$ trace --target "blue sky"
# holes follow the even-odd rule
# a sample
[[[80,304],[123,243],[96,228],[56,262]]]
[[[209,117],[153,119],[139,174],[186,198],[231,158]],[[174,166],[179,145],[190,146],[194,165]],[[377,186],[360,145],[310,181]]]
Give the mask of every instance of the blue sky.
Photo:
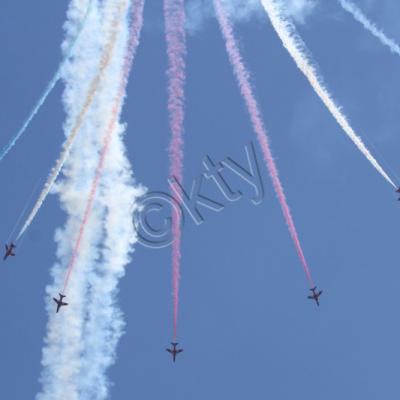
[[[172,318],[170,249],[152,250],[139,245],[120,285],[120,303],[128,325],[119,345],[117,363],[110,369],[111,399],[139,398],[149,400],[162,396],[177,399],[230,398],[235,400],[271,398],[282,400],[318,395],[325,400],[359,398],[368,400],[396,398],[397,392],[400,325],[396,319],[400,273],[398,269],[397,218],[399,205],[391,188],[370,166],[336,124],[281,45],[266,16],[258,13],[236,25],[241,48],[252,78],[294,219],[316,283],[324,290],[319,310],[306,299],[308,285],[285,225],[259,151],[256,147],[265,189],[265,200],[257,207],[250,202],[251,191],[236,178],[231,181],[245,192],[241,201],[227,204],[223,212],[204,211],[205,223],[197,227],[188,219],[183,232],[181,298],[178,336],[185,351],[174,366],[164,349],[171,339]],[[298,27],[335,99],[340,103],[353,126],[380,161],[390,166],[397,174],[399,144],[397,120],[400,102],[398,69],[400,61],[356,23],[334,2],[317,2],[311,14]],[[2,265],[0,299],[2,305],[0,339],[1,398],[31,399],[39,390],[41,350],[46,324],[44,288],[50,281],[49,270],[55,260],[54,230],[66,219],[55,196],[49,198],[28,233],[16,257]],[[196,31],[188,37],[187,96],[185,130],[185,186],[203,171],[202,159],[207,154],[217,161],[229,157],[245,162],[244,145],[251,141],[257,144],[230,66],[215,18],[205,17]],[[42,1],[31,4],[8,0],[0,4],[0,37],[3,61],[0,67],[1,92],[0,138],[3,145],[24,119],[58,65],[67,3]],[[167,190],[169,132],[166,105],[166,61],[161,2],[147,2],[143,35],[131,78],[123,118],[128,124],[126,144],[137,180],[152,190]],[[22,140],[0,166],[0,178],[3,183],[1,236],[5,242],[38,179],[44,179],[58,154],[63,138],[62,84],[58,86]],[[397,22],[400,6],[391,1],[357,1],[358,5],[393,38],[400,40]],[[210,182],[204,187],[211,198],[220,196]]]

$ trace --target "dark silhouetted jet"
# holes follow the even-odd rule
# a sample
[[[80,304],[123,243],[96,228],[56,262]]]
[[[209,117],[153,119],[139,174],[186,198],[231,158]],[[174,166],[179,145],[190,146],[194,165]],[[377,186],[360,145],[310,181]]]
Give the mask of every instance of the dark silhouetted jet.
[[[308,298],[314,300],[316,303],[318,307],[319,305],[319,298],[322,293],[322,291],[317,292],[317,287],[313,287],[315,288],[311,288],[310,291],[312,291],[312,295],[309,295]]]
[[[166,351],[167,351],[171,354],[173,358],[173,362],[175,362],[177,354],[181,353],[184,350],[182,349],[177,349],[178,343],[173,342],[170,344],[174,347],[171,349],[172,348],[167,348]]]
[[[3,260],[5,260],[10,256],[15,256],[14,250],[16,247],[17,246],[12,243],[9,245],[5,245],[6,252],[4,256]]]
[[[69,304],[65,302],[63,302],[63,298],[66,297],[66,296],[59,293],[60,298],[59,299],[53,298],[53,299],[57,305],[57,309],[56,312],[57,314],[62,306],[66,306]]]

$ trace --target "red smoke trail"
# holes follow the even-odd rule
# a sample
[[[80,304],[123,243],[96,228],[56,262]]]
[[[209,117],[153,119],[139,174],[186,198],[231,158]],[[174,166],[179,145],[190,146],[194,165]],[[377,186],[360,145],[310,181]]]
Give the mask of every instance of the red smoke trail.
[[[169,148],[170,166],[170,176],[175,178],[181,183],[183,179],[183,137],[184,102],[185,64],[186,47],[185,32],[185,21],[184,0],[164,0],[164,9],[165,27],[168,59],[169,63],[167,73],[169,79],[168,88],[168,108],[170,115],[169,120],[172,137]],[[172,231],[174,239],[172,246],[172,260],[173,276],[172,280],[173,292],[173,327],[174,341],[177,337],[177,328],[179,297],[180,264],[181,254],[180,250],[181,242],[180,216],[176,212],[172,217]]]
[[[112,109],[110,122],[107,128],[102,149],[100,155],[94,178],[92,184],[85,211],[79,231],[78,236],[67,270],[64,282],[63,294],[65,292],[75,263],[78,256],[85,229],[90,216],[97,188],[104,166],[105,160],[113,134],[115,130],[124,99],[129,76],[139,42],[139,38],[143,23],[143,16],[144,0],[134,0],[131,5],[132,11],[132,19],[130,27],[129,38],[127,49],[127,53],[124,62],[121,83],[116,100]]]
[[[229,57],[231,63],[243,97],[249,112],[252,124],[260,144],[267,167],[273,183],[274,188],[282,209],[289,231],[311,287],[314,287],[314,285],[309,268],[302,249],[294,223],[284,192],[279,176],[277,168],[273,159],[266,130],[263,123],[258,104],[253,93],[249,78],[249,74],[244,64],[234,35],[232,26],[220,0],[214,0],[214,5],[222,34],[225,40],[226,47]]]

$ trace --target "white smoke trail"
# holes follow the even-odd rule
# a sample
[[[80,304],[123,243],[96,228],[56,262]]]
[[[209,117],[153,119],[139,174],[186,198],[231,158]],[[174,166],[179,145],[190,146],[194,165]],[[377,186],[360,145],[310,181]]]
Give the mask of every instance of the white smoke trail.
[[[362,24],[362,26],[378,39],[379,39],[381,43],[389,48],[391,52],[400,55],[400,47],[394,40],[390,38],[370,20],[364,15],[360,8],[357,7],[354,3],[347,0],[338,0],[343,9],[348,12],[353,16],[355,20]]]
[[[53,284],[46,288],[46,299],[49,316],[48,331],[43,352],[42,392],[36,397],[41,400],[78,399],[103,399],[107,397],[108,385],[104,373],[113,361],[115,349],[123,324],[119,310],[115,306],[115,296],[118,279],[123,275],[123,268],[129,261],[129,252],[136,239],[130,221],[137,197],[142,191],[133,186],[131,169],[125,155],[122,140],[123,129],[119,125],[114,127],[118,134],[110,144],[110,150],[100,188],[95,199],[91,215],[82,243],[74,272],[68,287],[68,306],[56,315],[54,306],[49,299],[62,287],[66,266],[71,256],[72,248],[81,222],[103,139],[120,86],[122,66],[126,55],[128,2],[124,0],[105,0],[100,8],[98,2],[89,25],[91,34],[86,36],[64,74],[67,85],[64,101],[68,117],[65,127],[67,135],[80,112],[82,107],[81,94],[89,75],[93,74],[110,37],[110,26],[117,15],[121,25],[112,61],[82,125],[83,134],[78,136],[63,170],[65,178],[58,188],[61,204],[69,216],[64,228],[57,231],[56,238],[58,245],[57,256],[60,261],[52,269]],[[81,18],[75,5],[82,1],[76,0],[71,3],[67,36],[73,28],[74,20]],[[105,239],[105,248],[100,247]],[[86,56],[90,48],[90,57]]]
[[[331,95],[325,86],[321,77],[308,56],[308,52],[305,44],[299,35],[294,25],[287,17],[280,2],[276,0],[261,0],[263,6],[275,30],[282,42],[284,46],[294,60],[296,64],[306,77],[315,91],[343,130],[361,152],[373,166],[392,186],[396,188],[396,186],[392,180],[382,167],[366,147],[359,136],[354,131],[350,125],[346,117],[334,101]]]
[[[84,103],[76,117],[75,121],[71,128],[66,140],[63,145],[61,153],[50,173],[41,192],[25,222],[17,236],[16,241],[20,239],[27,229],[30,226],[53,186],[67,159],[77,136],[81,132],[81,128],[90,109],[101,85],[105,74],[111,62],[120,26],[119,20],[120,16],[116,16],[112,23],[112,28],[109,40],[101,57],[98,70],[94,73],[89,85]],[[90,56],[88,52],[85,57]]]
[[[82,390],[81,394],[83,399],[102,399],[107,397],[108,385],[104,377],[106,370],[114,361],[116,346],[125,326],[121,312],[116,304],[117,284],[125,273],[125,267],[129,262],[129,255],[136,240],[136,235],[131,221],[132,213],[136,210],[137,206],[134,200],[142,194],[142,190],[133,186],[130,166],[124,154],[124,150],[121,137],[114,140],[109,150],[108,161],[102,180],[102,193],[101,200],[106,210],[104,221],[105,238],[102,253],[102,262],[98,263],[90,278],[90,291],[88,299],[91,305],[88,310],[88,318],[85,325],[84,336],[85,355],[83,359],[81,383]],[[119,127],[120,135],[123,131],[123,127]]]
[[[52,279],[54,283],[46,288],[46,306],[49,318],[42,358],[43,371],[41,375],[42,391],[36,398],[41,400],[60,399],[79,399],[79,392],[78,377],[81,370],[81,355],[84,349],[82,340],[83,322],[86,309],[86,303],[79,300],[85,298],[87,291],[86,275],[94,261],[98,258],[98,253],[90,252],[93,256],[84,257],[73,285],[70,289],[69,308],[67,313],[54,314],[54,308],[50,299],[57,294],[58,288],[62,285],[65,260],[71,252],[72,240],[65,239],[68,233],[73,237],[79,226],[79,218],[84,206],[81,200],[81,191],[85,189],[85,182],[91,181],[93,168],[81,160],[87,160],[95,141],[93,137],[95,132],[93,120],[97,98],[88,114],[87,120],[82,124],[82,135],[78,136],[76,146],[71,150],[70,158],[65,164],[64,175],[71,177],[64,181],[60,187],[60,201],[69,218],[64,229],[57,230],[55,238],[58,243],[57,257],[60,261],[51,270]],[[94,6],[86,27],[89,32],[81,40],[75,51],[76,56],[64,70],[63,77],[67,86],[64,95],[64,102],[67,114],[67,119],[64,129],[67,135],[69,130],[80,111],[82,88],[87,87],[87,80],[96,73],[102,45],[101,13],[97,2]],[[79,10],[80,0],[72,1],[68,11],[67,35],[67,41],[75,25],[80,22],[81,14]],[[86,249],[91,247],[90,243],[96,243],[101,237],[101,230],[100,215],[96,214],[91,220],[91,237],[87,237]],[[87,50],[92,56],[85,58],[79,56]]]
[[[81,397],[87,399],[103,399],[107,397],[108,391],[108,383],[104,376],[107,369],[115,359],[115,352],[117,343],[123,332],[124,324],[121,312],[116,303],[117,286],[119,281],[125,273],[125,267],[129,262],[133,244],[138,240],[132,222],[132,216],[138,209],[137,198],[141,196],[144,192],[143,188],[133,186],[132,181],[132,171],[125,154],[122,138],[124,127],[113,124],[114,128],[113,138],[107,151],[107,156],[101,179],[101,200],[106,212],[103,223],[105,236],[102,251],[102,262],[98,263],[90,279],[90,291],[89,296],[90,304],[84,333],[85,345],[85,355],[83,359],[83,370],[81,382]],[[119,116],[122,106],[129,75],[139,42],[143,19],[144,0],[132,0],[132,15],[129,32],[128,49],[124,62],[122,78],[115,106],[115,111]]]

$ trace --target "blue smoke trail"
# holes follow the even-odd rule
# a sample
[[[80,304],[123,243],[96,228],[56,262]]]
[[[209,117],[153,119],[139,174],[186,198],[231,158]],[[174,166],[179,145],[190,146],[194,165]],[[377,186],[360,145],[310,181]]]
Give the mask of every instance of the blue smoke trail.
[[[5,147],[1,150],[0,157],[0,161],[2,161],[26,130],[44,103],[56,84],[60,78],[63,67],[65,63],[71,56],[74,50],[76,44],[82,32],[93,5],[94,0],[90,0],[90,1],[80,28],[75,38],[72,42],[67,51],[65,56],[57,70],[55,74],[48,84],[44,92],[19,130],[13,137]]]

